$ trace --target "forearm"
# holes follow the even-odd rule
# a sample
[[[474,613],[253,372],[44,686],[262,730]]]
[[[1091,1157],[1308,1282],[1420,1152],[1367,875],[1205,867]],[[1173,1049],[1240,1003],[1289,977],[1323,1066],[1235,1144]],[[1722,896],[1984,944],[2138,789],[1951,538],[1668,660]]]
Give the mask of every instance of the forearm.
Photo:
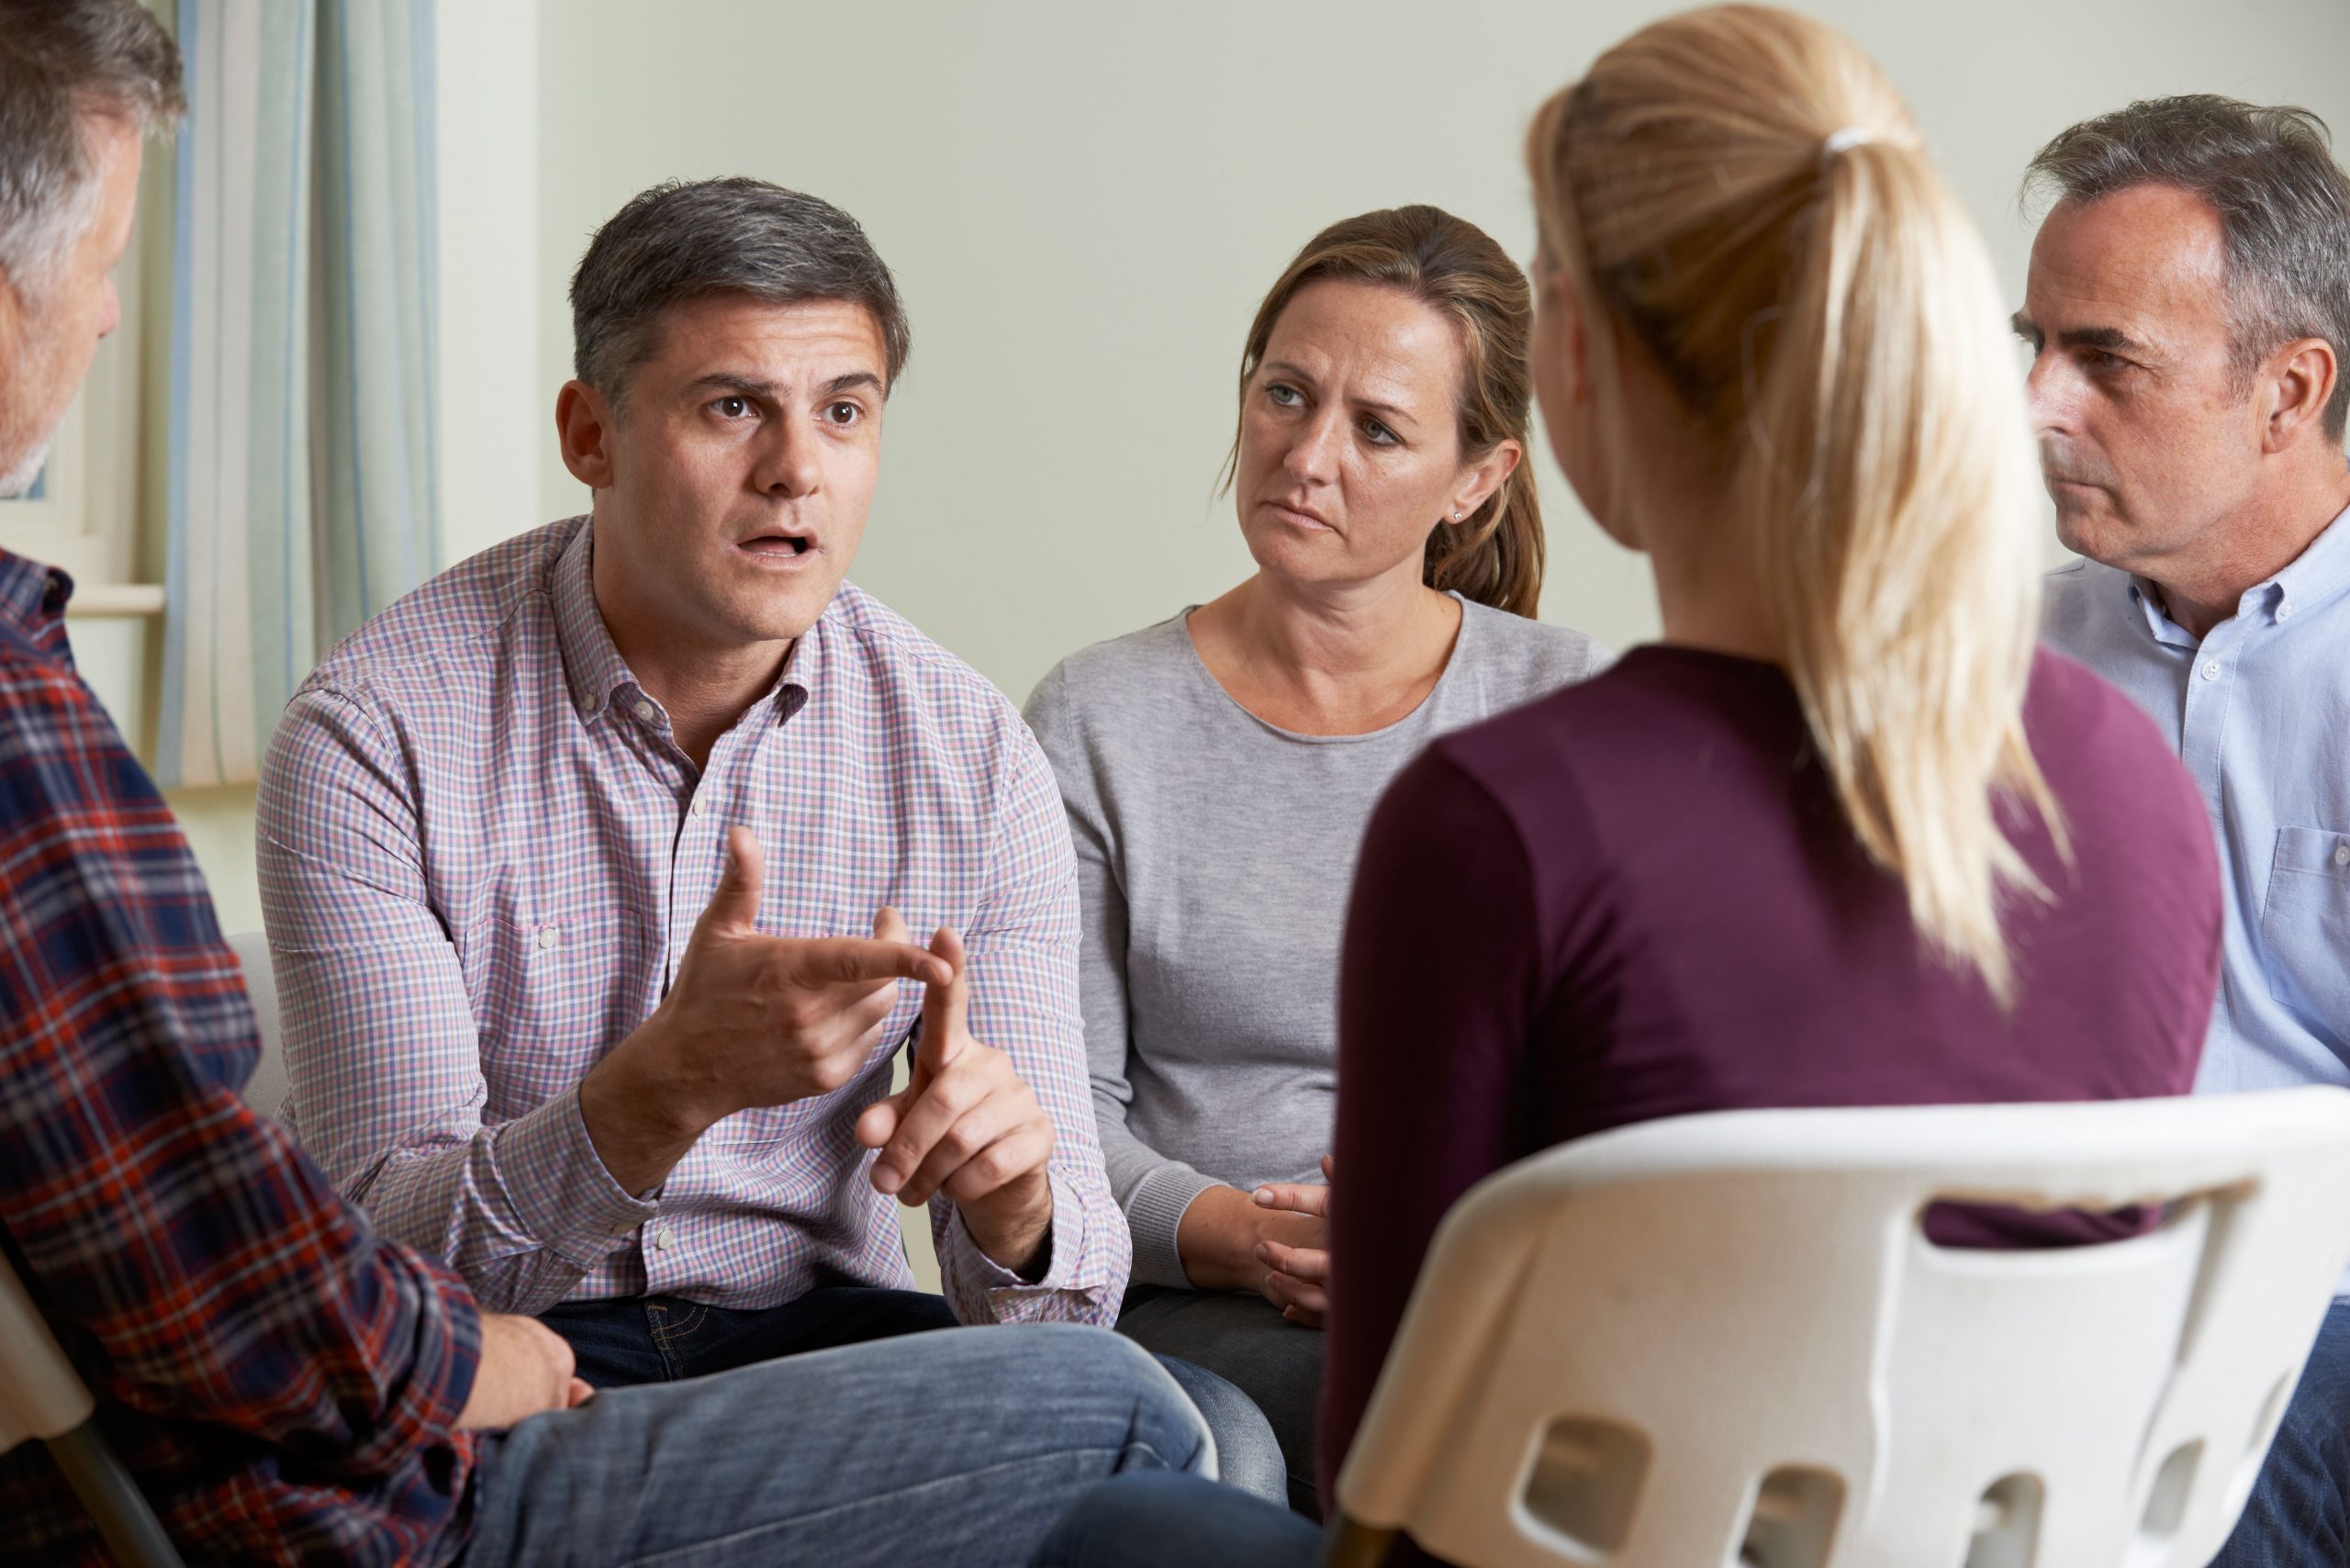
[[[655,1190],[719,1116],[696,1106],[694,1098],[662,1066],[677,1057],[666,1045],[666,1021],[659,1012],[610,1052],[583,1080],[578,1093],[579,1114],[594,1152],[621,1191],[642,1196]]]
[[[1185,1275],[1193,1288],[1214,1291],[1252,1291],[1258,1289],[1267,1270],[1255,1255],[1258,1244],[1265,1238],[1264,1211],[1257,1207],[1247,1193],[1220,1183],[1203,1190],[1183,1213],[1177,1233],[1177,1246]]]
[[[1122,1217],[1105,1185],[1067,1167],[1058,1158],[1046,1172],[1051,1192],[1051,1222],[1035,1261],[1043,1265],[1041,1273],[1031,1276],[990,1258],[953,1202],[942,1196],[932,1202],[934,1241],[940,1260],[943,1291],[964,1323],[1069,1322],[1107,1327],[1115,1324],[1131,1263],[1131,1247]]]

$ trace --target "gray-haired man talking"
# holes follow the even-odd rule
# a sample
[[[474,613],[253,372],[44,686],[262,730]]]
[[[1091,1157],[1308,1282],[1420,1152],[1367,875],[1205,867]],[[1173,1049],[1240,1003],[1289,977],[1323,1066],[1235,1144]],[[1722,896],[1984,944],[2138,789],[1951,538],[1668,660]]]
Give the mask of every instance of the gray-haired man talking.
[[[2063,541],[2088,559],[2054,574],[2046,600],[2045,639],[2117,684],[2153,716],[2202,789],[2218,838],[2227,913],[2221,987],[2198,1088],[2223,1092],[2310,1083],[2350,1084],[2350,489],[2344,448],[2350,391],[2350,182],[2330,153],[2322,123],[2304,111],[2199,95],[2142,102],[2065,130],[2033,160],[2031,180],[2057,196],[2036,239],[2019,329],[2035,351],[2030,396]],[[2337,1300],[2323,1327],[2243,1523],[2219,1562],[2232,1568],[2350,1562],[2350,1301]]]

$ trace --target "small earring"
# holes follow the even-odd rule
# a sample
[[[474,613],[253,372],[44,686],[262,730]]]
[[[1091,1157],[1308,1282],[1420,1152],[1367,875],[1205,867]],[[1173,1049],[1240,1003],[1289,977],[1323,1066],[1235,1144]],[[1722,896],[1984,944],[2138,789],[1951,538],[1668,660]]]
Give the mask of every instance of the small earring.
[[[1457,522],[1463,521],[1464,515],[1462,511],[1457,510],[1451,513],[1452,521]]]

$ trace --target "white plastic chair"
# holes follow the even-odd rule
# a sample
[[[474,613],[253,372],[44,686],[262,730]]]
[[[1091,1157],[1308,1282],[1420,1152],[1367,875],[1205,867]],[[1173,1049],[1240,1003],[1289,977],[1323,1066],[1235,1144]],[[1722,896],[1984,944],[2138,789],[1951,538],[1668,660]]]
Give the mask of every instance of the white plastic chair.
[[[95,1426],[93,1399],[5,1257],[0,1257],[0,1454],[32,1438],[41,1439],[82,1501],[116,1560],[132,1568],[179,1568],[181,1562],[142,1494]]]
[[[288,1095],[288,1081],[284,1060],[280,1011],[274,978],[273,962],[266,936],[258,931],[229,936],[227,942],[241,962],[259,1030],[263,1053],[242,1095],[249,1105],[263,1116],[276,1117]]]
[[[1590,1137],[1511,1166],[1467,1193],[1441,1227],[1337,1486],[1342,1516],[1326,1562],[1375,1562],[1396,1529],[1469,1568],[1575,1563],[1648,1568],[2201,1568],[2222,1544],[2244,1506],[2350,1250],[2350,1092],[2315,1087],[2242,1096],[2086,1104],[1739,1112],[1659,1121]],[[1953,1199],[2042,1210],[2172,1204],[2151,1234],[2085,1248],[1997,1252],[1940,1249],[1919,1229],[1929,1203]]]

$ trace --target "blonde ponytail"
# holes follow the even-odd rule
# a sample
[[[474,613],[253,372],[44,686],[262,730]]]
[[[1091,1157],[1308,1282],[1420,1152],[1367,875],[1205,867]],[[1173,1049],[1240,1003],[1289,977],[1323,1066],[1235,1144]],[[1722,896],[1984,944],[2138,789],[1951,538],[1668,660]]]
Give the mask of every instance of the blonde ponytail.
[[[2064,844],[2060,816],[2021,731],[2038,610],[2036,477],[2020,387],[2006,350],[2000,297],[1979,234],[1929,161],[1899,97],[1858,48],[1819,23],[1762,6],[1730,6],[1687,13],[1634,34],[1543,109],[1528,149],[1548,255],[1663,367],[1699,430],[1712,437],[1754,560],[1754,576],[1820,756],[1858,842],[1902,882],[1919,934],[1943,958],[1974,969],[2003,1005],[2018,985],[1999,913],[2003,895],[2046,896],[2001,826],[2003,806],[2029,807]]]

